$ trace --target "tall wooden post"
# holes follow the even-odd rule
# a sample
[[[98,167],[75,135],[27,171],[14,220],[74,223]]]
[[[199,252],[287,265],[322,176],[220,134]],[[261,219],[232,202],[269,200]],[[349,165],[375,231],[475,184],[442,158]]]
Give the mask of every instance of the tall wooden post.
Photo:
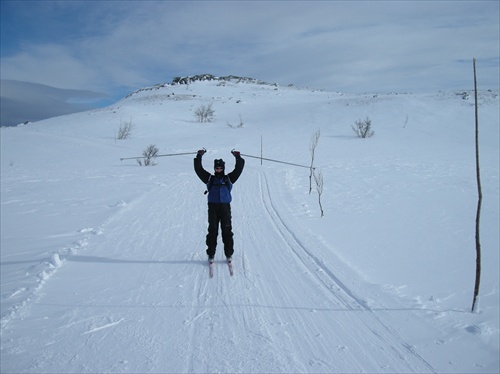
[[[475,139],[476,161],[476,174],[478,194],[478,198],[476,218],[475,229],[476,258],[476,272],[474,292],[472,307],[472,312],[474,312],[478,306],[477,301],[480,287],[481,269],[481,256],[480,233],[480,218],[482,199],[482,193],[480,176],[479,153],[479,142],[478,119],[478,98],[477,91],[476,68],[476,58],[473,59],[474,80],[475,102]]]

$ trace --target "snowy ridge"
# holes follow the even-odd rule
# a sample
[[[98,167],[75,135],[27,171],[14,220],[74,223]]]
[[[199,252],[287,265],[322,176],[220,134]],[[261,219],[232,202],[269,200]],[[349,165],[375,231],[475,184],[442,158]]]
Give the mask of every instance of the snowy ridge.
[[[477,199],[474,158],[474,97],[469,90],[428,94],[345,94],[275,86],[238,78],[198,79],[185,84],[172,84],[143,89],[107,108],[69,115],[13,128],[2,128],[1,171],[1,372],[187,372],[271,372],[336,373],[352,372],[405,373],[440,372],[460,373],[499,372],[499,237],[499,111],[498,92],[480,92],[481,167],[484,199],[481,230],[483,261],[480,313],[470,314],[475,261],[473,224]],[[257,157],[263,144],[263,157],[306,165],[310,162],[309,139],[316,129],[321,129],[315,164],[325,175],[325,187],[322,198],[326,216],[320,217],[316,190],[309,194],[309,169],[247,158],[244,172],[233,188],[234,276],[229,276],[220,242],[216,257],[214,278],[209,279],[205,253],[206,217],[205,187],[194,174],[191,155],[159,158],[155,167],[141,167],[133,160],[119,161],[123,157],[138,157],[147,146],[155,143],[163,154],[193,152],[205,146],[204,166],[209,171],[215,158],[224,158],[228,170],[234,165],[231,148]],[[371,118],[376,136],[359,140],[350,128],[356,119]],[[215,110],[214,123],[197,123],[193,111],[209,102]],[[134,125],[131,139],[115,140],[115,133],[122,122],[130,120]],[[242,119],[241,129],[227,126]]]
[[[273,86],[277,87],[277,84],[272,84],[253,78],[241,77],[232,75],[219,77],[211,74],[202,74],[200,75],[196,75],[181,77],[174,77],[171,83],[169,85],[168,83],[158,84],[154,86],[140,89],[126,96],[127,98],[132,96],[140,92],[156,90],[170,86],[175,85],[188,85],[197,82],[202,82],[206,81],[210,82],[215,81],[219,83],[219,85],[224,85],[229,82],[237,84],[242,83],[248,83]]]

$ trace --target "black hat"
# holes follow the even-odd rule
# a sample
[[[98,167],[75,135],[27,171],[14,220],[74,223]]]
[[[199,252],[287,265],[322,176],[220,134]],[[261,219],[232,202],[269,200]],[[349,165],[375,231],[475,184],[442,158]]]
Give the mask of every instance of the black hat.
[[[223,167],[221,168],[225,169],[225,162],[221,159],[215,159],[214,162],[214,170],[217,167]]]

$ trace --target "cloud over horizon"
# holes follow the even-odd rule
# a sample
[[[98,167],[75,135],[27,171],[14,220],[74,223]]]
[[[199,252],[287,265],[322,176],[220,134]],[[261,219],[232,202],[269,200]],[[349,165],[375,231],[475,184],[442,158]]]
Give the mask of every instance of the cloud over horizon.
[[[91,109],[94,107],[91,103],[105,97],[102,93],[82,90],[60,89],[44,85],[27,82],[14,81],[10,80],[1,80],[1,115],[0,122],[2,126],[10,126],[28,122],[35,122],[44,119]]]
[[[75,90],[99,92],[117,99],[138,88],[171,81],[172,77],[206,73],[217,75],[240,75],[280,84],[348,92],[425,92],[453,89],[466,89],[472,85],[472,58],[477,58],[479,86],[483,89],[499,89],[499,1],[440,1],[432,2],[410,1],[395,2],[373,1],[340,2],[334,1],[276,1],[270,2],[204,1],[111,1],[31,2],[1,1],[1,78]]]

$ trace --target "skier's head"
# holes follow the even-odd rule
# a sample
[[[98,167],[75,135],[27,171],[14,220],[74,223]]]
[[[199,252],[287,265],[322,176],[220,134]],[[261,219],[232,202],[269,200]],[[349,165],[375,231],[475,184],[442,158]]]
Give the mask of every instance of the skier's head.
[[[218,174],[223,174],[225,169],[225,162],[221,159],[215,159],[214,162],[214,169],[217,175]]]

